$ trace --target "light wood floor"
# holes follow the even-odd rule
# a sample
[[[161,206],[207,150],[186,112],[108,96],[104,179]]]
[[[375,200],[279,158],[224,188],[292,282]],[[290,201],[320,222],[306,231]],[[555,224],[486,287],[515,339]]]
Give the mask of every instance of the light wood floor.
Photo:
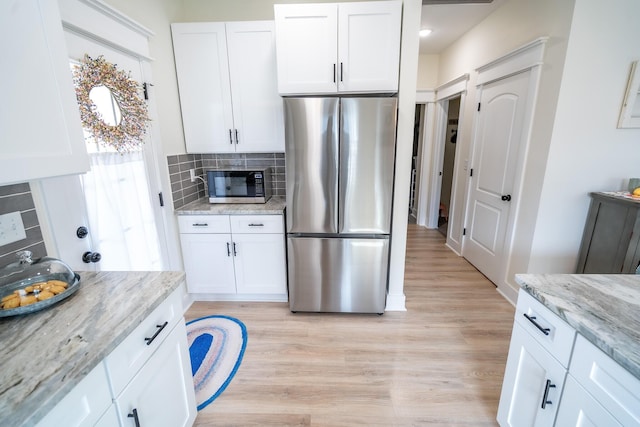
[[[187,311],[187,320],[213,314],[222,314],[236,317],[245,323],[248,333],[248,343],[243,361],[234,379],[219,398],[199,413],[195,426],[496,426],[495,418],[512,325],[514,309],[496,290],[494,285],[468,263],[445,247],[443,236],[437,231],[409,225],[407,248],[405,287],[407,312],[388,312],[383,315],[309,314],[292,314],[285,303],[259,303],[197,302]]]

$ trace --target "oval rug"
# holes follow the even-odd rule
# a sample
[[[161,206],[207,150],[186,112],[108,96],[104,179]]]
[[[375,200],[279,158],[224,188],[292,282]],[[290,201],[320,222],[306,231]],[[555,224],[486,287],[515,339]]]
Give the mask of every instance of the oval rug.
[[[247,334],[245,325],[239,320],[233,317],[218,315],[212,315],[187,322],[187,336],[197,404],[197,409],[201,410],[218,397],[226,388],[238,370],[243,357],[247,342]]]

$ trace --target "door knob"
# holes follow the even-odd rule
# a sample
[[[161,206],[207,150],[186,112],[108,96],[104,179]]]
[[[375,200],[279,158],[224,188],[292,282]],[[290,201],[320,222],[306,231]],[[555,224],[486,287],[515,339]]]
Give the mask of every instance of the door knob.
[[[76,232],[77,237],[81,239],[85,238],[88,234],[88,230],[87,227],[83,226],[79,226]]]
[[[82,261],[86,263],[96,263],[100,261],[101,259],[101,254],[97,252],[89,252],[89,251],[84,253],[82,257]]]
[[[502,201],[510,201],[511,199],[511,195],[502,195],[501,198]]]

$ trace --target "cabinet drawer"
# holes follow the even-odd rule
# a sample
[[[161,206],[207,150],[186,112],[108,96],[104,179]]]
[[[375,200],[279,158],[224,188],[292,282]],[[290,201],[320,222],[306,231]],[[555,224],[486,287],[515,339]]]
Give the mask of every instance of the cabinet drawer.
[[[181,285],[159,306],[136,327],[115,350],[104,359],[113,395],[117,396],[122,391],[129,381],[145,363],[166,337],[183,315],[182,304],[182,297],[183,289]]]
[[[515,320],[521,324],[525,329],[565,367],[568,367],[576,333],[574,329],[524,290],[520,290],[519,293],[515,316]]]
[[[212,233],[229,233],[231,229],[230,227],[228,215],[178,215],[178,221],[180,233],[187,234]]]
[[[573,357],[571,361],[570,370],[571,375],[606,409],[624,426],[640,426],[640,380],[634,376],[578,333]]]
[[[233,233],[269,233],[273,234],[278,233],[284,233],[283,220],[283,215],[230,215],[231,229]]]

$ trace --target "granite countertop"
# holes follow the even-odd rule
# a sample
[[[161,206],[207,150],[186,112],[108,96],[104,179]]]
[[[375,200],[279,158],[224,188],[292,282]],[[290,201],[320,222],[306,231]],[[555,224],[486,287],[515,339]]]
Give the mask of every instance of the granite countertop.
[[[4,426],[33,425],[47,413],[79,382],[128,336],[132,331],[184,281],[184,272],[78,272],[81,278],[80,287],[76,293],[52,307],[31,314],[0,319],[0,424]]]
[[[283,214],[286,205],[285,198],[280,196],[273,196],[265,204],[213,204],[209,203],[208,198],[201,198],[175,210],[176,215],[190,215],[213,214],[244,214],[253,215]]]
[[[602,274],[518,274],[515,279],[523,289],[568,323],[579,333],[640,380],[640,275]]]

